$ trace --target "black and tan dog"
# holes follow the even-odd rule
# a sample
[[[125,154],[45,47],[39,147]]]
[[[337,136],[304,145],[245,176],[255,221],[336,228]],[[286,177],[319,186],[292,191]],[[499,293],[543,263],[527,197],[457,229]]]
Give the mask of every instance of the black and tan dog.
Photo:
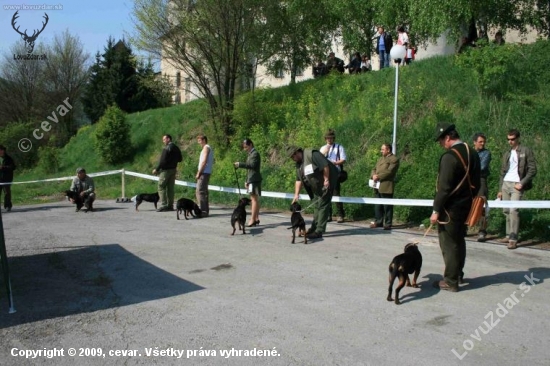
[[[292,244],[295,244],[296,230],[300,231],[298,232],[299,236],[304,236],[304,244],[307,244],[307,239],[306,224],[301,214],[302,209],[300,204],[296,202],[291,204],[290,209],[292,213],[291,218],[291,224],[292,226],[287,229],[292,229]]]
[[[395,304],[400,304],[399,295],[400,290],[406,285],[418,288],[417,281],[422,265],[422,256],[415,243],[409,243],[404,247],[404,252],[393,259],[389,266],[389,286],[387,300],[389,301],[393,301],[392,296],[391,298],[394,279],[398,276],[399,282],[395,292]],[[409,279],[409,274],[411,274],[414,273],[412,286]]]
[[[142,193],[132,197],[131,201],[136,203],[135,204],[135,211],[139,211],[138,207],[143,201],[148,202],[154,203],[154,206],[156,210],[157,208],[157,203],[159,202],[160,198],[158,192],[155,193],[151,194]]]
[[[243,197],[239,199],[238,206],[235,208],[231,217],[231,224],[233,228],[231,235],[234,235],[236,228],[235,224],[238,223],[239,229],[243,231],[243,234],[246,234],[245,230],[246,216],[246,211],[245,207],[251,203],[251,199]]]
[[[183,213],[186,220],[188,220],[188,215],[190,215],[195,218],[195,217],[202,218],[202,212],[197,204],[193,201],[186,198],[182,198],[177,201],[176,206],[177,220],[180,220],[180,213]]]

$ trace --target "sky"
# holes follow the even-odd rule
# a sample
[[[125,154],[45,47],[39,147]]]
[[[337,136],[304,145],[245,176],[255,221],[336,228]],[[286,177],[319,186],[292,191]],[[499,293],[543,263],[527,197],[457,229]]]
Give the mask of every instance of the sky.
[[[45,12],[49,18],[48,23],[41,34],[37,37],[36,46],[42,42],[50,43],[54,36],[67,30],[74,36],[78,36],[85,49],[93,58],[98,50],[102,53],[110,35],[117,40],[134,32],[133,23],[131,19],[133,0],[94,0],[90,1],[76,0],[0,0],[0,54],[9,53],[9,48],[17,42],[24,43],[21,37],[13,28],[11,22],[16,10],[8,7],[21,5],[32,6],[42,5],[63,7],[62,9],[36,10],[32,9],[20,10],[16,25],[20,27],[20,31],[27,29],[27,34],[32,34],[34,30],[42,27]]]

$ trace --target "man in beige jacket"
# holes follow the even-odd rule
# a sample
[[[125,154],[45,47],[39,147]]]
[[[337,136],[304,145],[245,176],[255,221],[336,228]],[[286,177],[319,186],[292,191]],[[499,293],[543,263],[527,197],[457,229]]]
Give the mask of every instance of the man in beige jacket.
[[[379,182],[379,187],[375,191],[375,197],[380,198],[393,198],[394,190],[394,181],[399,165],[399,160],[396,156],[392,154],[392,146],[389,144],[383,144],[380,151],[381,151],[382,156],[378,161],[374,169],[372,170],[371,177],[375,184]],[[393,205],[387,205],[377,204],[375,207],[375,222],[371,222],[370,228],[382,227],[386,230],[391,230],[393,215]]]

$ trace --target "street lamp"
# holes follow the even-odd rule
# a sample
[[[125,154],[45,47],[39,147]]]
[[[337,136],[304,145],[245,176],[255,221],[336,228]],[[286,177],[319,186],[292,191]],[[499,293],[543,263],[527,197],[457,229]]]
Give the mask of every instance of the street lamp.
[[[397,60],[402,61],[406,55],[406,48],[402,45],[394,45],[390,51],[390,56],[396,63],[395,70],[396,68],[395,86],[394,109],[393,134],[392,153],[396,155],[396,144],[397,122],[397,114],[398,94],[399,72],[399,66],[400,62],[395,61]]]

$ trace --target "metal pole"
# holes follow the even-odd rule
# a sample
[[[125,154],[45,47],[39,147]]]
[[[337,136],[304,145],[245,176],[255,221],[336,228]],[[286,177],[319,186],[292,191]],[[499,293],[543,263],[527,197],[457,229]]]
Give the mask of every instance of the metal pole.
[[[397,123],[397,116],[398,96],[399,74],[399,64],[396,64],[395,88],[394,107],[394,112],[393,131],[393,135],[392,152],[394,155],[397,153],[396,146]]]
[[[122,185],[122,199],[124,200],[126,196],[125,195],[125,170],[123,167],[121,175]]]

